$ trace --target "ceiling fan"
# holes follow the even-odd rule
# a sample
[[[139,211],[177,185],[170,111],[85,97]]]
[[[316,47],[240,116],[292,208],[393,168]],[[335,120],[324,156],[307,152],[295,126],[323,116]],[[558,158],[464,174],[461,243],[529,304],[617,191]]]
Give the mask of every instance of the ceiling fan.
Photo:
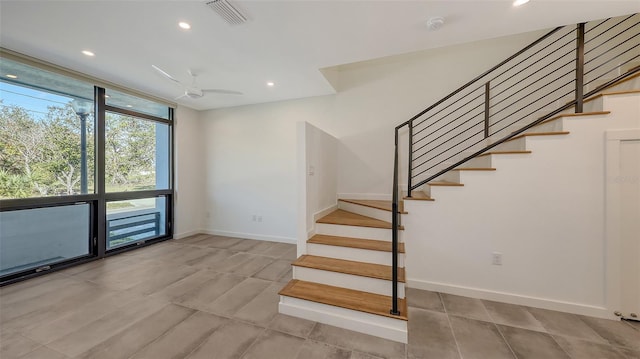
[[[178,97],[174,99],[177,100],[181,98],[186,97],[193,99],[197,99],[202,97],[208,93],[222,94],[235,95],[241,95],[244,93],[236,91],[221,89],[202,89],[196,84],[197,74],[193,73],[190,69],[187,70],[188,74],[192,77],[192,81],[191,85],[187,85],[179,81],[157,66],[152,64],[153,69],[166,78],[181,85],[184,89],[184,93]]]

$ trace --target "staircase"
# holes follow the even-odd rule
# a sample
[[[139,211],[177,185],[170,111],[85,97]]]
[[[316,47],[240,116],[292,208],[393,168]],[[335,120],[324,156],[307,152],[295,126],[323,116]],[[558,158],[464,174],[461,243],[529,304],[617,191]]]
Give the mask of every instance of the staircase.
[[[640,13],[628,16],[569,27],[559,27],[405,122],[395,128],[395,152],[392,201],[339,199],[337,209],[316,221],[315,235],[307,240],[307,252],[293,263],[293,279],[280,292],[279,312],[401,342],[407,343],[407,303],[405,299],[405,247],[420,249],[414,258],[431,255],[432,248],[420,247],[421,239],[431,234],[425,219],[441,218],[426,208],[448,208],[450,216],[463,198],[460,194],[468,183],[472,193],[482,192],[477,187],[491,181],[491,176],[500,177],[501,167],[534,155],[546,139],[574,139],[581,119],[600,130],[611,112],[603,104],[608,96],[640,95]],[[402,135],[408,137],[407,185],[402,193],[399,183],[399,139]],[[403,221],[412,235],[406,234],[399,220],[408,212],[418,211],[422,217],[416,218],[409,214]],[[485,205],[488,200],[475,209],[490,218],[491,208]],[[450,200],[449,206],[439,207],[437,200]],[[450,267],[449,263],[440,263],[439,270]],[[640,114],[631,114],[632,124]],[[551,309],[564,310],[572,306]],[[441,235],[446,228],[438,228]]]
[[[404,243],[399,242],[398,293],[399,315],[391,314],[392,302],[392,284],[391,201],[339,199],[338,209],[316,221],[316,234],[307,241],[307,254],[301,256],[292,263],[294,278],[280,291],[281,299],[279,307],[281,313],[287,314],[405,343],[407,342],[407,307],[405,299]]]

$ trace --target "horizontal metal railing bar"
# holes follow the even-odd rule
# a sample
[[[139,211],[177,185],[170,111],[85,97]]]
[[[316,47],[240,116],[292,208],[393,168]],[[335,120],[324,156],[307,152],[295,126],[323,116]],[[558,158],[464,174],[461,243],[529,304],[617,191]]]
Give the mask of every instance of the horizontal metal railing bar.
[[[568,85],[573,81],[567,83],[544,95],[504,117],[500,120],[496,121],[489,126],[489,128],[493,127],[506,119],[530,106],[535,105],[537,101],[539,101],[552,94],[556,91]],[[482,111],[465,122],[460,124],[447,132],[442,134],[414,151],[416,153],[427,145],[432,143],[449,133],[467,123],[483,113]],[[546,103],[520,118],[499,130],[494,132],[495,133],[521,121],[523,119],[546,107],[557,100],[553,100]],[[460,144],[459,143],[417,165],[412,167],[412,170],[420,167],[452,148],[453,148]],[[414,157],[414,161],[425,156],[429,153],[445,144],[447,142],[442,142],[442,143],[419,155]],[[460,135],[470,130],[475,126],[481,123],[480,121],[472,126],[460,132]],[[561,96],[565,96],[572,92],[567,92]]]
[[[110,242],[113,241],[141,234],[152,232],[155,234],[155,228],[153,227],[150,227],[146,228],[117,235],[109,236],[108,238]],[[130,241],[135,243],[135,240]]]
[[[534,101],[518,109],[503,117],[499,120],[494,122],[492,126],[497,124],[501,122],[526,108],[535,104],[535,101]],[[543,96],[537,99],[536,101],[538,101],[545,97],[546,97],[568,85],[573,81],[566,83]],[[538,108],[532,112],[527,115],[527,116],[533,114],[539,110],[543,109],[544,107],[553,103],[557,101],[557,99],[555,99],[551,101]],[[573,91],[574,90],[571,91],[566,93],[562,96],[565,96],[572,93]]]
[[[586,75],[596,70],[614,60],[618,58],[617,57],[613,57],[606,62],[599,65],[595,67],[590,70],[585,72],[585,76]],[[640,44],[638,44],[620,54],[617,56],[619,57],[633,50],[638,47],[640,47]]]
[[[491,105],[490,106],[491,109],[495,108],[495,107],[523,91],[524,90],[529,88],[527,87],[532,85],[530,84],[531,85],[529,85],[518,90],[514,92],[510,95],[499,101]],[[568,62],[565,63],[559,67],[550,72],[546,74],[545,78],[567,66],[575,62],[575,59],[573,59]],[[538,82],[540,80],[535,80],[532,84],[534,84]],[[496,94],[494,97],[492,94],[491,98],[494,98],[500,94]],[[565,73],[561,77],[565,76],[569,73]],[[497,112],[495,113],[497,113],[505,109],[506,107],[501,110]],[[549,84],[548,82],[547,84],[543,85],[543,87]],[[570,71],[574,71],[573,69]],[[527,95],[523,96],[526,97]],[[525,78],[526,79],[529,77]]]
[[[516,82],[510,86],[496,93],[492,90],[492,97],[496,97],[512,88],[517,85],[521,85],[520,81]],[[571,48],[568,52],[564,54],[554,61],[547,65],[547,66],[557,62],[558,61],[563,57],[568,55],[572,53],[571,52],[575,51],[575,48]],[[523,80],[527,79],[536,74],[544,70],[546,70],[546,67],[541,67],[541,68],[537,70],[525,78]],[[505,82],[510,79],[507,79],[491,87],[493,90],[497,89],[501,84]],[[543,59],[541,59],[531,64],[531,66],[536,64],[540,61]],[[574,57],[571,61],[575,61]]]
[[[433,134],[439,131],[449,125],[456,122],[458,120],[479,107],[484,105],[484,103],[479,103],[481,104],[477,105],[466,112],[460,115],[444,125],[435,130],[433,130],[431,134]],[[427,135],[413,142],[415,144],[414,145],[420,142],[426,138],[430,136],[428,135]],[[479,99],[477,97],[471,101]],[[480,95],[484,97],[484,94]],[[465,105],[469,104],[469,102],[465,104]]]
[[[551,104],[557,100],[553,100],[551,101],[546,103],[536,109],[521,117],[517,120],[508,124],[500,129],[494,132],[495,133],[499,132],[519,122],[525,118],[534,114],[540,110]],[[563,94],[563,96],[566,96],[573,93],[574,92],[573,90]],[[497,121],[494,125],[502,121],[507,118],[504,118],[498,122]]]
[[[636,74],[636,73],[640,73],[640,66],[639,66],[611,80],[597,87],[593,90],[586,93],[584,96],[585,99],[594,95],[613,85],[619,81]]]
[[[607,29],[596,35],[588,39],[585,38],[585,45],[594,40],[598,38],[619,25],[636,15],[637,14],[633,14],[615,24]],[[585,34],[587,33],[589,32],[585,32]]]
[[[563,44],[559,47],[555,49],[550,53],[528,65],[530,67],[537,64],[553,54],[555,54],[562,49],[569,48],[569,50],[546,65],[537,70],[534,74],[547,68],[545,67],[555,63],[564,57],[570,54],[575,51],[575,47],[571,44],[576,40],[571,38],[571,40]],[[493,85],[494,83],[493,89],[500,87],[504,83],[508,81],[513,79],[513,77],[509,77],[497,83],[494,81],[498,78],[496,77],[490,80]],[[502,93],[509,88],[501,91],[498,93]]]
[[[424,165],[452,148],[454,148],[461,143],[458,143],[454,145],[437,154],[415,166],[411,169],[416,169]],[[462,131],[456,136],[450,139],[450,141],[457,137],[465,133],[482,124],[484,123],[480,121],[473,124],[469,127]],[[414,160],[419,158],[435,150],[445,144],[450,142],[446,141],[432,148],[421,155],[415,158]],[[484,126],[483,126],[482,132],[484,132]],[[477,133],[473,135],[475,136],[477,134]]]
[[[620,65],[613,68],[592,79],[587,82],[585,82],[585,85],[593,82],[598,80],[603,77],[608,75],[617,68],[617,67],[622,66],[639,58],[640,58],[640,54],[636,56],[620,64]]]
[[[414,178],[428,171],[433,168],[434,168],[445,161],[452,158],[461,153],[465,150],[473,146],[473,145],[463,149],[457,153],[452,155],[437,163],[425,169],[414,176],[413,175]],[[441,152],[437,155],[432,158],[436,158],[461,144],[474,137],[483,133],[484,132],[484,128],[481,129],[481,130],[473,134],[462,141],[457,143],[457,144]],[[474,144],[474,145],[483,141],[485,139],[482,139]],[[430,178],[433,179],[437,178],[437,176]],[[441,173],[444,174],[444,172]]]
[[[443,174],[457,167],[475,157],[517,136],[544,121],[576,105],[576,99],[543,116],[518,130],[475,152],[461,160],[447,167],[435,174],[413,185],[409,190],[414,190]],[[638,67],[609,81],[584,95],[585,99],[624,79],[636,73],[640,72],[640,67]]]
[[[598,55],[591,58],[587,61],[585,61],[585,66],[594,61],[605,55],[609,54],[614,50],[630,41],[636,39],[634,38],[640,36],[640,34],[637,34],[627,39],[610,48],[605,52],[603,52]],[[587,54],[588,53],[584,54],[587,55]]]
[[[432,126],[438,123],[443,119],[457,111],[461,109],[465,106],[483,96],[484,96],[484,94],[480,94],[480,95],[474,98],[470,101],[466,103],[462,106],[451,112],[445,116],[440,118],[439,119],[434,121],[427,126],[415,132],[414,133],[414,137],[417,137],[417,135],[428,129]],[[434,133],[445,127],[459,118],[465,115],[466,113],[464,113],[464,114],[455,119],[432,131],[432,133]],[[421,141],[425,138],[429,136],[430,135],[426,135],[415,141],[414,144],[415,144]],[[471,111],[467,111],[467,114],[469,112]]]
[[[609,43],[614,40],[616,40],[618,36],[624,33],[635,26],[637,26],[640,22],[640,21],[639,21],[634,24],[633,24],[612,37],[604,41],[598,45],[588,49],[589,50],[585,50],[585,55],[587,55],[604,45]],[[637,34],[622,42],[621,44],[625,43],[636,36],[638,36],[638,34]],[[592,60],[597,58],[602,55],[602,54],[593,58]],[[609,49],[605,52],[603,52],[603,54],[607,52],[611,51],[611,49]],[[586,61],[585,64],[586,65],[589,61]],[[619,46],[621,45],[616,45]]]
[[[485,111],[480,111],[480,112],[471,116],[470,118],[445,132],[441,134],[437,137],[415,149],[413,152],[414,154],[418,152],[423,148],[428,145],[432,143],[443,136],[449,133],[472,120],[483,113]],[[466,113],[465,114],[465,115],[478,108],[482,106],[484,104],[480,104],[480,105],[475,107]],[[430,134],[435,135],[436,131],[435,131]],[[421,139],[429,138],[428,137],[430,136],[426,136]],[[420,158],[422,155],[415,158],[414,159]],[[415,146],[416,142],[414,142]],[[451,124],[454,122],[450,123]]]
[[[552,80],[537,88],[533,90],[527,94],[513,101],[515,103],[520,101],[526,98],[530,95],[538,91],[539,91],[557,81],[558,81],[576,70],[572,69],[568,72],[566,72]],[[496,115],[509,108],[511,107],[506,106],[499,110],[494,112],[493,115]],[[553,90],[554,91],[555,91],[567,85],[567,82],[560,87]],[[511,115],[516,112],[512,112],[505,117],[507,117]]]
[[[107,228],[111,231],[114,231],[128,228],[140,226],[148,224],[152,224],[156,222],[155,218],[152,219],[144,220],[137,221],[133,223],[129,223],[120,225],[110,226]],[[154,229],[154,227],[150,227],[150,229]],[[114,239],[111,236],[110,239]],[[152,214],[146,214],[149,215],[154,215]],[[127,219],[129,218],[131,217],[127,217]]]
[[[592,27],[588,28],[587,29],[585,25],[585,36],[591,32],[592,31],[596,29],[602,25],[606,23],[610,20],[610,18],[608,19],[602,20],[601,22],[597,24]],[[585,42],[586,44],[586,41]]]
[[[415,133],[414,132],[414,136],[420,132],[424,130],[429,128],[447,116],[456,111],[465,105],[484,95],[482,93],[476,97],[465,104],[460,106],[460,107],[435,121],[434,121],[427,126]],[[423,123],[428,119],[432,118],[450,107],[456,103],[455,102],[448,105],[431,115],[427,118],[417,123],[414,123],[414,127],[420,126]],[[470,95],[484,87],[483,85],[468,92],[464,95],[462,95],[463,98]]]
[[[468,82],[463,85],[424,110],[420,112],[408,120],[401,124],[395,127],[398,129],[403,127],[407,125],[414,120],[423,115],[443,102],[454,96],[459,92],[476,82],[502,66],[538,44],[546,39],[564,27],[560,26],[550,31],[538,39],[504,60],[490,69]]]
[[[492,82],[499,77],[503,75],[513,69],[517,66],[523,63],[539,53],[545,50],[549,47],[568,36],[572,35],[575,37],[574,31],[570,31],[561,37],[557,39],[543,48],[530,55],[525,59],[517,63],[501,73],[496,76],[490,80]],[[567,42],[561,45],[558,49],[560,49],[574,42],[575,41],[574,37]],[[550,51],[549,53],[532,64],[532,65],[554,54],[554,51]],[[497,87],[505,81],[509,79],[508,77],[504,81],[497,83],[495,87]]]
[[[444,169],[426,179],[414,184],[412,190],[417,188],[425,184],[443,174],[457,167],[475,157],[503,143],[525,131],[556,114],[561,112],[568,108],[572,107],[575,103],[575,100],[572,103],[564,106],[543,117],[543,118],[533,122],[519,130],[514,132],[495,142],[487,146],[482,149],[477,151],[461,160],[453,164],[448,166]]]

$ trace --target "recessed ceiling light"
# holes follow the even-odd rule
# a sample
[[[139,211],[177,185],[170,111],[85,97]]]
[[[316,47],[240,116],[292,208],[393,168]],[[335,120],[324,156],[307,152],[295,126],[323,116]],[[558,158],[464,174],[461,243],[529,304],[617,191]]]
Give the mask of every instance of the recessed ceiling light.
[[[513,6],[516,7],[523,5],[530,1],[531,0],[516,0],[513,2]]]
[[[18,75],[8,74],[5,76],[12,79],[16,79],[19,77],[17,76]]]
[[[189,23],[185,22],[179,22],[178,24],[180,28],[187,30],[191,28],[191,25]]]
[[[131,108],[134,106],[127,104],[129,105],[126,105],[127,108]]]
[[[265,84],[269,87],[274,87],[275,85],[275,83],[271,81],[270,81]]]
[[[87,56],[92,57],[96,55],[91,51],[87,50],[83,50],[82,53]]]

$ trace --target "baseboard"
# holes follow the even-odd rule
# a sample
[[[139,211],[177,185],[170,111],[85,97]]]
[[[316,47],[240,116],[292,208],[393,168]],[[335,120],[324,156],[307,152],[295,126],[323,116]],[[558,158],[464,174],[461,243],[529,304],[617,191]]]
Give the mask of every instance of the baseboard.
[[[313,214],[313,218],[314,224],[319,219],[325,216],[338,209],[338,207],[337,203],[324,209]]]
[[[191,231],[183,232],[181,233],[173,234],[173,239],[180,239],[194,235],[198,234],[202,234],[205,232],[202,230],[193,230]]]
[[[407,287],[412,288],[439,292],[456,295],[520,305],[564,312],[595,317],[609,319],[616,319],[616,317],[605,308],[601,307],[569,302],[559,301],[550,299],[527,296],[510,293],[494,291],[484,289],[460,286],[443,283],[432,282],[409,278],[407,278]]]
[[[297,244],[296,238],[291,237],[287,237],[267,235],[237,232],[216,230],[202,230],[200,233],[230,237],[248,239],[262,240],[266,241],[279,242],[284,243]]]
[[[392,194],[368,193],[338,193],[338,199],[345,199],[366,200],[392,200]]]

